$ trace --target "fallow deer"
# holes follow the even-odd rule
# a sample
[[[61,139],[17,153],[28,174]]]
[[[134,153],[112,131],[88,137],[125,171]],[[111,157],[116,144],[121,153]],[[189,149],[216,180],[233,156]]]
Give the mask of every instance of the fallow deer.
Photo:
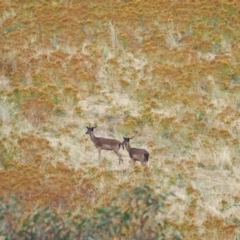
[[[119,165],[122,161],[123,164],[123,160],[121,155],[119,152],[121,145],[122,145],[121,142],[115,139],[111,139],[99,137],[96,137],[93,132],[95,127],[87,127],[86,126],[87,130],[86,134],[89,134],[91,139],[93,142],[95,146],[98,150],[99,154],[99,161],[101,157],[101,150],[110,150],[114,151],[114,152],[119,158]]]
[[[132,139],[134,136],[130,138],[125,137],[124,138],[123,136],[124,140],[122,143],[123,148],[126,147],[126,149],[129,153],[130,158],[132,159],[134,164],[135,164],[136,161],[140,161],[141,164],[145,166],[148,161],[149,157],[149,153],[145,149],[131,148],[130,143],[130,139]]]

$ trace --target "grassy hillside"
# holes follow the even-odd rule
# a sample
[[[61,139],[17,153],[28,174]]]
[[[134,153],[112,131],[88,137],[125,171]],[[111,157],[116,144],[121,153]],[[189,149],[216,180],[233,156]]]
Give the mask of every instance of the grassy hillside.
[[[176,196],[168,199],[165,206],[167,211],[164,215],[171,226],[183,234],[183,239],[240,239],[240,148],[239,144],[240,128],[240,23],[239,19],[240,7],[238,1],[214,0],[188,1],[94,0],[19,1],[3,0],[0,4],[0,185],[0,195],[6,206],[11,206],[11,195],[21,199],[9,212],[3,211],[1,220],[6,226],[1,233],[19,228],[37,208],[47,207],[61,215],[71,211],[91,217],[95,210],[110,205],[112,199],[121,195],[122,190],[130,192],[139,187],[149,186],[152,194],[158,193],[158,186],[163,194],[171,192]],[[122,141],[124,136],[136,136],[131,142],[131,146],[148,149],[150,156],[148,167],[144,168],[139,164],[133,166],[126,150],[121,150],[124,160],[122,165],[118,165],[118,157],[112,152],[102,151],[102,160],[98,161],[98,152],[86,132],[86,125],[98,126],[95,131],[96,136],[115,138]],[[133,225],[128,230],[122,229],[111,239],[120,239],[120,232],[125,234],[125,239],[137,239]],[[123,210],[129,208],[124,203],[124,198],[119,198],[116,204]],[[21,217],[16,217],[15,206],[23,206]],[[147,239],[155,239],[151,233]]]

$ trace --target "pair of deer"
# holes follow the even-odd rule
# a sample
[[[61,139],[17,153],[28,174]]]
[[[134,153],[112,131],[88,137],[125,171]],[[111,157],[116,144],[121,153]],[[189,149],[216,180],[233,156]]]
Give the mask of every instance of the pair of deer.
[[[130,139],[134,138],[133,137],[129,138],[123,136],[124,140],[122,143],[119,141],[115,139],[110,139],[98,137],[95,136],[93,132],[95,127],[87,127],[87,131],[86,134],[89,134],[91,139],[98,150],[99,154],[99,159],[100,161],[101,154],[101,150],[112,150],[119,158],[119,165],[122,161],[123,164],[123,160],[121,155],[119,152],[121,145],[124,150],[124,146],[125,146],[127,151],[128,151],[130,157],[133,161],[135,163],[136,161],[140,161],[142,165],[146,165],[147,162],[149,157],[149,153],[144,149],[131,148],[130,143]]]

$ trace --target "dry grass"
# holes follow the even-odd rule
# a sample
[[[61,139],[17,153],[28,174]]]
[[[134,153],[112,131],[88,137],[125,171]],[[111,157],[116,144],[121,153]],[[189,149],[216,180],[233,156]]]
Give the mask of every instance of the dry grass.
[[[169,203],[171,223],[185,234],[185,239],[240,239],[239,227],[234,220],[239,219],[240,183],[239,144],[240,124],[239,120],[240,102],[239,88],[240,78],[238,67],[240,53],[238,43],[239,37],[237,14],[240,9],[238,1],[222,1],[218,3],[206,1],[181,3],[176,1],[169,3],[162,1],[86,1],[40,1],[34,4],[29,1],[3,1],[0,5],[0,100],[0,149],[1,187],[0,195],[6,199],[12,194],[23,197],[30,212],[35,205],[46,206],[61,210],[98,207],[108,204],[111,198],[117,195],[119,190],[145,184],[155,186],[161,185],[166,191],[173,190],[179,199]],[[98,162],[98,152],[85,132],[85,125],[98,125],[96,135],[122,140],[123,135],[135,135],[131,146],[149,149],[150,159],[148,168],[144,169],[137,165],[133,167],[126,151],[121,150],[125,163],[119,166],[117,156],[112,152],[102,151],[102,161]]]

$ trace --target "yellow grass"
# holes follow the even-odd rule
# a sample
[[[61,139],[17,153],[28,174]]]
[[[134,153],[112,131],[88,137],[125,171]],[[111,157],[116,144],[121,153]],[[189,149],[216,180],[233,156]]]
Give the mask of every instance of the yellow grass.
[[[240,180],[239,148],[240,125],[239,119],[240,103],[239,87],[240,77],[238,68],[240,56],[238,43],[240,38],[239,31],[240,24],[236,17],[240,7],[237,1],[203,1],[167,2],[163,0],[153,1],[40,1],[35,3],[27,1],[1,1],[0,6],[0,141],[0,196],[7,200],[12,194],[23,198],[28,212],[38,205],[42,207],[48,206],[59,211],[87,211],[109,204],[112,197],[116,197],[122,188],[129,189],[141,185],[161,186],[165,191],[174,191],[178,200],[169,200],[169,217],[171,224],[184,234],[184,239],[239,239],[239,213]],[[102,151],[102,160],[98,161],[98,152],[85,132],[88,125],[98,125],[95,135],[123,140],[123,136],[136,135],[130,144],[135,147],[148,149],[150,156],[148,167],[144,168],[138,164],[133,166],[126,150],[121,150],[124,160],[123,165],[119,165],[117,156],[112,152]]]

